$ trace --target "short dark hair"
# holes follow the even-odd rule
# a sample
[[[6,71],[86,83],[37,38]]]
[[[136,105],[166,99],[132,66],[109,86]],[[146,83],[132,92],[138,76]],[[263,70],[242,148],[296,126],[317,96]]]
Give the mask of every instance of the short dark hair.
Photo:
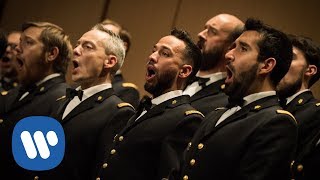
[[[314,65],[317,67],[317,73],[311,77],[311,78],[308,84],[308,88],[310,88],[315,82],[319,80],[320,76],[320,45],[314,41],[309,37],[290,34],[289,37],[292,43],[292,45],[302,51],[303,54],[309,66],[309,64]]]
[[[198,46],[194,43],[189,34],[187,31],[175,28],[171,31],[170,35],[174,36],[184,42],[186,46],[184,54],[186,63],[190,64],[193,67],[192,72],[188,79],[188,81],[190,81],[195,76],[199,69],[201,64],[202,59],[202,55],[201,51]],[[188,82],[187,82],[188,85],[190,83]]]
[[[6,50],[7,44],[7,40],[6,33],[2,30],[0,28],[0,58],[2,58]]]
[[[43,29],[39,37],[41,41],[44,45],[44,50],[45,52],[49,51],[53,48],[56,47],[59,49],[59,53],[56,59],[53,63],[53,68],[54,72],[59,73],[65,74],[68,63],[71,60],[73,52],[71,43],[69,37],[60,26],[47,22],[27,22],[23,24],[22,25],[22,32],[30,27],[35,27]]]
[[[292,48],[292,44],[288,37],[285,33],[281,31],[264,24],[261,20],[259,20],[252,18],[248,18],[245,23],[245,31],[257,31],[260,35],[260,39],[257,43],[259,48],[258,61],[263,61],[269,58],[273,58],[276,60],[276,64],[270,75],[270,79],[275,87],[285,75],[288,71],[290,67],[293,55]]]

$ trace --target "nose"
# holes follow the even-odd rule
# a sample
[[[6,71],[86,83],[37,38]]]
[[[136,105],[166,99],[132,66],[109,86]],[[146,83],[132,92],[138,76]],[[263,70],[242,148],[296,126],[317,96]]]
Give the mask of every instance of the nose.
[[[21,40],[20,43],[18,43],[14,49],[17,53],[17,54],[21,54],[23,51],[21,47]]]
[[[157,61],[157,56],[158,58],[157,51],[154,52],[149,56],[147,61],[149,61],[146,63],[151,63],[149,62],[156,63]]]
[[[198,33],[198,37],[199,39],[203,39],[204,41],[205,37],[205,34],[207,30],[205,28],[204,30]]]
[[[225,55],[225,59],[228,61],[233,61],[234,60],[233,49],[232,49],[228,50],[228,51]]]
[[[73,54],[77,56],[81,55],[81,54],[80,51],[81,53],[80,48],[81,48],[78,44],[73,50]]]

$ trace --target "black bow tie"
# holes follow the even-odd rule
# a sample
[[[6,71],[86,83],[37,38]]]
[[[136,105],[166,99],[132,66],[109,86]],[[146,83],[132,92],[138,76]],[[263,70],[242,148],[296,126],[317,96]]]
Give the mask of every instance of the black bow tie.
[[[199,87],[200,85],[203,89],[206,85],[206,83],[211,79],[209,78],[196,77],[197,78],[195,78],[197,82],[198,80]]]
[[[147,96],[145,96],[141,99],[138,109],[144,110],[143,109],[147,110],[147,111],[151,109],[152,105],[151,98]]]
[[[229,109],[233,107],[240,106],[241,108],[244,104],[244,100],[242,98],[236,99],[231,99],[229,96],[228,100],[228,104],[225,106]]]
[[[81,100],[80,101],[82,100],[83,92],[82,90],[78,90],[71,88],[67,88],[66,91],[66,97],[72,99],[76,96],[79,96],[77,97]]]

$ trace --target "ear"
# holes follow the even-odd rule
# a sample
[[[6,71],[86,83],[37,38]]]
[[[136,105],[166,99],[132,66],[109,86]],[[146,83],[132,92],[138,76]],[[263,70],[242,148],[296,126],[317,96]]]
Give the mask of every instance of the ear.
[[[45,54],[46,58],[45,57],[46,61],[46,62],[50,62],[55,60],[59,54],[59,49],[56,47],[51,48],[49,51],[48,50]]]
[[[182,78],[186,78],[191,74],[192,70],[192,66],[190,65],[185,64],[185,65],[182,66],[179,73],[178,77]]]
[[[117,59],[116,56],[112,55],[108,55],[104,61],[104,68],[109,69],[113,68],[117,63]]]
[[[257,74],[268,74],[272,71],[276,64],[276,60],[273,58],[269,58],[264,61],[265,62],[259,63],[260,68],[259,69],[259,73]]]
[[[308,67],[307,67],[305,72],[305,76],[309,76],[310,77],[316,74],[317,72],[317,67],[314,65],[308,65]]]

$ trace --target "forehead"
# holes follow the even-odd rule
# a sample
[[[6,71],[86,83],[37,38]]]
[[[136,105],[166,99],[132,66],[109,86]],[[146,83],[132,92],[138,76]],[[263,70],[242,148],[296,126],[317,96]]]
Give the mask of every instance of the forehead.
[[[39,39],[40,36],[43,30],[42,28],[38,27],[32,27],[34,26],[30,27],[24,30],[21,36],[24,37],[29,37],[35,39]]]
[[[208,26],[213,27],[219,31],[223,31],[228,32],[232,31],[233,27],[234,29],[235,24],[229,16],[219,15],[220,16],[216,16],[212,18],[207,21],[206,26]]]
[[[20,34],[21,33],[15,33],[17,32],[13,33],[10,33],[8,36],[8,42],[19,42]]]
[[[185,46],[184,42],[183,41],[179,39],[174,36],[169,35],[171,36],[166,36],[160,39],[156,45],[158,47],[165,47],[170,49],[175,52],[179,52],[183,50],[184,50]]]
[[[245,43],[246,44],[252,48],[254,48],[258,50],[259,50],[258,46],[257,44],[261,37],[259,33],[256,31],[246,31],[242,33],[236,41],[237,42]]]
[[[292,50],[293,48],[293,59],[299,59],[305,61],[306,61],[304,53],[298,48],[294,46],[293,46]]]
[[[80,40],[91,41],[101,41],[107,38],[108,34],[105,32],[98,30],[91,30],[82,35],[82,37],[78,40],[82,41]]]

